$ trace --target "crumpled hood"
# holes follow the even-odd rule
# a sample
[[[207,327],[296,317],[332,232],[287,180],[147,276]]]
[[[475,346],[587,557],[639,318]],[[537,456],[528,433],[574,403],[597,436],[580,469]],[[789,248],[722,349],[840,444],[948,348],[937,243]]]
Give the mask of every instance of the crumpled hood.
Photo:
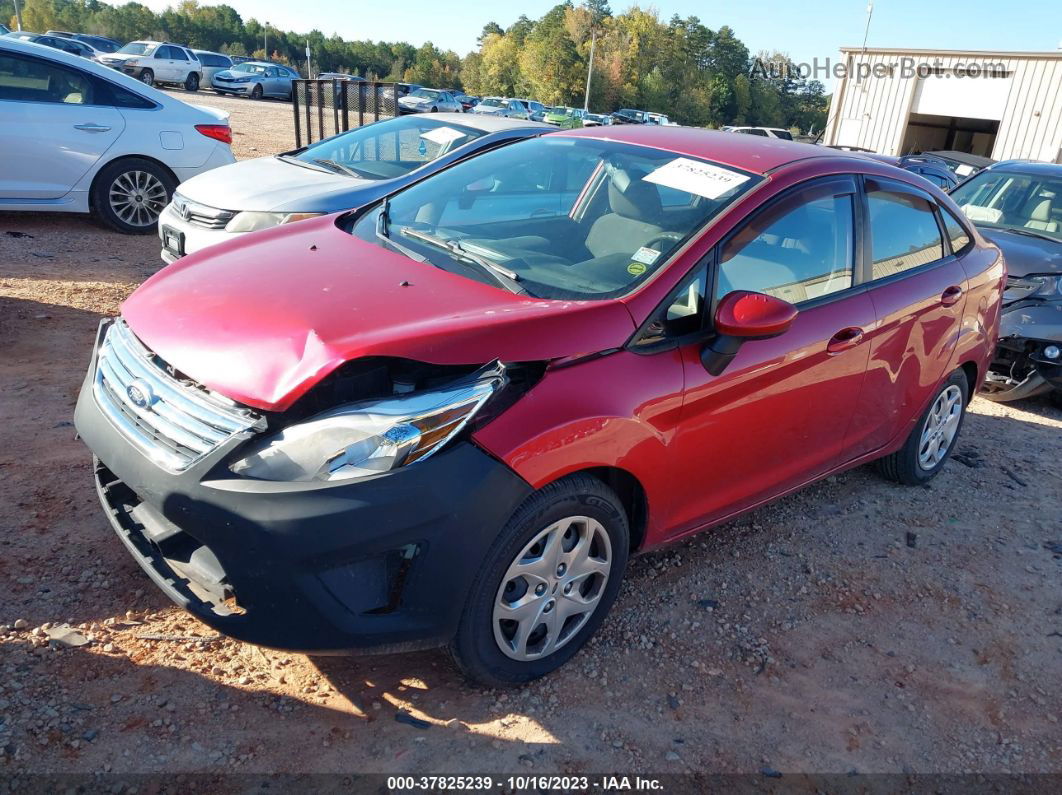
[[[1031,274],[1062,273],[1062,243],[1000,229],[977,226],[981,234],[999,247],[1003,253],[1009,275],[1020,277]]]
[[[627,308],[617,301],[547,301],[520,296],[407,258],[396,252],[356,239],[335,226],[336,215],[256,233],[213,246],[160,271],[131,295],[122,306],[122,314],[134,333],[169,365],[231,399],[265,410],[284,410],[342,363],[367,356],[399,357],[438,364],[481,364],[493,361],[538,361],[605,350],[622,345],[635,329]]]
[[[221,209],[240,211],[315,211],[324,195],[336,192],[356,192],[358,188],[375,185],[379,182],[340,174],[332,174],[312,168],[297,165],[270,156],[235,163],[219,168],[206,171],[182,183],[177,190],[180,194],[190,200]],[[343,210],[357,206],[357,202],[341,205]]]

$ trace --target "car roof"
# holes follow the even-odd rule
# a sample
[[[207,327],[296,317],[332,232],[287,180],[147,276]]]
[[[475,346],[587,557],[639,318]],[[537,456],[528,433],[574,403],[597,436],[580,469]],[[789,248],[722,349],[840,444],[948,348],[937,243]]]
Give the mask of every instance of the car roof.
[[[225,57],[231,57],[222,53],[201,49],[190,48],[192,52],[197,53],[201,53],[213,55],[217,55]]]
[[[936,151],[927,151],[922,153],[923,155],[940,157],[983,168],[996,162],[993,158],[952,150],[938,150]]]
[[[615,125],[610,127],[593,127],[553,133],[554,135],[584,137],[646,146],[726,164],[755,174],[764,174],[794,161],[816,158],[848,159],[858,163],[866,163],[867,157],[825,148],[811,144],[798,143],[782,139],[756,136],[735,135],[730,133],[691,127],[644,125]]]
[[[1034,161],[1016,161],[1003,161],[991,165],[988,170],[992,172],[1000,172],[1019,173],[1028,175],[1050,177],[1062,177],[1062,164]]]
[[[444,121],[479,130],[489,133],[514,129],[537,129],[556,130],[554,126],[543,123],[490,114],[476,114],[444,112],[430,114],[432,120]]]

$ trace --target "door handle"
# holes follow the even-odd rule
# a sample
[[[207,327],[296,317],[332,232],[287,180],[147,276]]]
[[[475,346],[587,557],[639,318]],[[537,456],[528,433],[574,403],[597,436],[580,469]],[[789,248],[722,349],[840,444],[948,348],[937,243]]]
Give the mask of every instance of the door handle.
[[[827,344],[826,349],[828,353],[833,354],[842,352],[856,346],[862,341],[864,333],[862,328],[857,327],[849,327],[839,331],[831,338]]]
[[[100,125],[92,123],[74,124],[74,128],[81,131],[92,132],[104,132],[112,130],[110,126]]]
[[[963,294],[963,290],[961,286],[953,285],[945,289],[941,295],[940,302],[943,306],[951,306],[957,303],[961,298]]]

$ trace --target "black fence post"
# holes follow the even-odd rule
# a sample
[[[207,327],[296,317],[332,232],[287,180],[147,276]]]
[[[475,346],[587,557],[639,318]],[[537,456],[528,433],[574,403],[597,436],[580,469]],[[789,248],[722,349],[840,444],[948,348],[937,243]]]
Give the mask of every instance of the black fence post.
[[[299,92],[302,87],[302,80],[294,80],[292,90],[292,103],[293,107],[295,135],[296,149],[301,148],[301,130],[299,110]]]

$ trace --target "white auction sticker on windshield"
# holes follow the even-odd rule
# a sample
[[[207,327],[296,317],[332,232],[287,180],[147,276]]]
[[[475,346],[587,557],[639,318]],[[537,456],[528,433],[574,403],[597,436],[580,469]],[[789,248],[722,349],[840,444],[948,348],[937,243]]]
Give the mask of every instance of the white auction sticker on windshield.
[[[649,265],[653,264],[659,256],[660,252],[650,248],[645,247],[641,247],[632,255],[631,259],[637,262]]]
[[[747,181],[749,177],[740,173],[692,159],[680,157],[653,171],[644,178],[646,181],[714,200]]]
[[[460,131],[450,127],[440,126],[420,134],[420,137],[443,146],[458,139],[465,137],[466,133]]]
[[[955,173],[959,176],[967,176],[974,172],[974,168],[967,164],[959,164],[955,169]]]

